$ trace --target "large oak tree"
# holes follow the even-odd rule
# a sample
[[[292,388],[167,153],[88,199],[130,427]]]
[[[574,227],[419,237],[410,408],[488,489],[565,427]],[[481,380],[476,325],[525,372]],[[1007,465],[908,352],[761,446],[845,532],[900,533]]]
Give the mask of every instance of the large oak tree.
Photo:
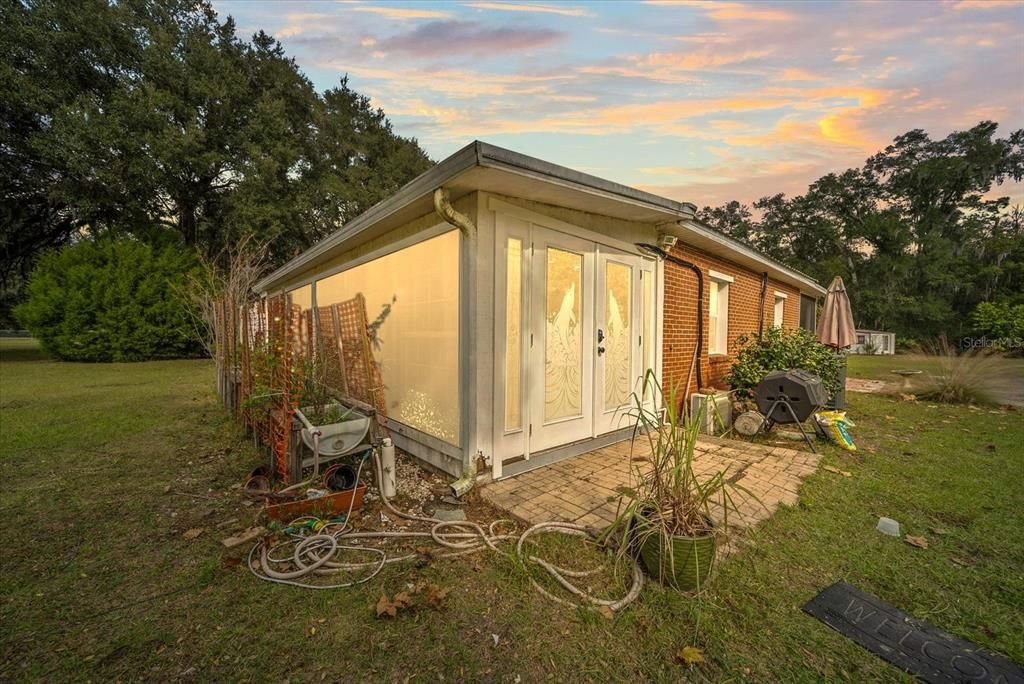
[[[61,245],[79,235],[121,234],[144,240],[163,239],[172,231],[184,243],[210,255],[250,232],[269,242],[273,261],[280,263],[382,199],[431,165],[417,141],[396,135],[384,114],[342,80],[326,93],[318,93],[274,38],[260,31],[248,40],[239,37],[232,18],[221,19],[207,3],[188,0],[79,0],[26,0],[0,3],[0,249],[4,254],[0,282],[8,298],[15,294],[40,250]]]
[[[1006,139],[997,137],[997,123],[983,122],[968,130],[955,132],[940,140],[932,140],[924,131],[914,130],[896,138],[892,144],[867,160],[862,168],[827,175],[814,182],[803,195],[788,198],[781,194],[756,200],[752,208],[735,201],[717,208],[705,207],[698,216],[711,227],[754,246],[825,283],[838,274],[847,282],[858,326],[888,330],[909,338],[930,338],[940,334],[959,335],[970,331],[971,312],[985,300],[1024,304],[1024,227],[1020,208],[1010,209],[1007,198],[990,198],[990,191],[1004,182],[1024,178],[1024,130],[1013,131]]]

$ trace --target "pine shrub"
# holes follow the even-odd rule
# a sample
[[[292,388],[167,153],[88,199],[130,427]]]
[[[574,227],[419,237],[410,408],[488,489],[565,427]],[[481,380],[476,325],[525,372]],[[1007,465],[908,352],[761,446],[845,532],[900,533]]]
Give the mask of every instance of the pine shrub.
[[[132,240],[86,239],[42,256],[31,276],[23,303],[16,308],[15,314],[20,323],[33,334],[51,356],[67,361],[135,361],[198,356],[203,352],[181,293],[188,273],[197,266],[193,253],[176,245],[158,247]]]

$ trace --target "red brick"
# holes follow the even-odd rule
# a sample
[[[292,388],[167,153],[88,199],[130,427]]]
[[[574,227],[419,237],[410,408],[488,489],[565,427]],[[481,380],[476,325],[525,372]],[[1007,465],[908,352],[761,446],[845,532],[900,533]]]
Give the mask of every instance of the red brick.
[[[727,260],[681,243],[671,250],[672,255],[695,264],[703,272],[705,284],[703,300],[700,304],[704,317],[703,353],[700,360],[704,386],[727,389],[726,378],[739,347],[738,338],[757,333],[760,303],[761,275]],[[665,301],[663,313],[663,362],[662,381],[664,387],[677,386],[681,391],[686,379],[696,341],[697,321],[697,277],[690,269],[665,261]],[[709,300],[708,287],[710,269],[732,276],[734,280],[729,287],[728,355],[709,357],[707,328]],[[800,295],[797,289],[769,278],[764,305],[764,328],[772,326],[774,318],[774,291],[788,294],[784,304],[784,328],[796,328],[799,324]],[[695,373],[685,394],[698,390]]]

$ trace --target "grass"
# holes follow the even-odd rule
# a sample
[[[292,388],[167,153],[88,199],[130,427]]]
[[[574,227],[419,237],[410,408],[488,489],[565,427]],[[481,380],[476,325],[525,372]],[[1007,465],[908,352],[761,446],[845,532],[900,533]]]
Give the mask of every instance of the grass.
[[[943,375],[945,365],[951,364],[952,359],[919,354],[894,355],[848,355],[848,377],[879,380],[900,384],[903,378],[892,373],[893,370],[921,370],[924,374],[911,377],[912,388],[923,389],[927,384],[928,375]],[[991,357],[983,359],[976,359],[971,365],[984,365],[987,377],[980,389],[993,400],[999,403],[1009,403],[1024,407],[1024,358]]]
[[[853,354],[848,356],[848,376],[852,377],[890,381],[900,381],[900,377],[892,374],[892,370],[914,369],[937,374],[942,369],[940,357],[917,354],[881,355],[859,355]],[[1024,380],[1024,358],[999,358],[994,360],[1000,368],[1017,379]]]
[[[648,584],[638,601],[614,619],[556,606],[536,594],[519,566],[499,555],[390,568],[371,584],[334,592],[312,592],[258,582],[221,547],[220,537],[252,523],[256,510],[242,505],[235,486],[261,458],[220,409],[211,393],[212,367],[205,361],[81,365],[51,362],[23,349],[12,354],[7,340],[0,356],[0,514],[0,680],[230,680],[521,681],[715,680],[818,681],[825,679],[909,681],[908,677],[800,611],[801,604],[840,578],[942,628],[1024,662],[1024,492],[1018,482],[1024,467],[1024,421],[1020,412],[958,408],[866,395],[848,396],[859,450],[853,454],[829,450],[823,460],[853,474],[849,478],[821,470],[804,482],[798,507],[785,508],[756,530],[749,546],[720,563],[706,597],[701,602]],[[402,613],[395,619],[377,620],[373,608],[381,593],[392,594],[421,579],[453,589],[445,608]],[[928,537],[929,549],[917,549],[873,530],[880,514],[898,519],[908,533]],[[687,671],[673,658],[681,646],[704,647],[707,662]],[[578,557],[577,542],[551,539],[551,558]],[[206,531],[192,542],[181,533],[197,526]]]

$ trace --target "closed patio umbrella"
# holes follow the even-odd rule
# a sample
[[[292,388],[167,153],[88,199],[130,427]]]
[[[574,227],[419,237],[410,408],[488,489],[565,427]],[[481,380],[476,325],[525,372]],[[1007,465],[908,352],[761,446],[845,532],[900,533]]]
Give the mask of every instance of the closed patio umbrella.
[[[839,355],[839,350],[849,347],[855,342],[856,334],[849,298],[842,277],[836,276],[828,287],[821,314],[817,324],[816,334],[818,341],[833,348]],[[845,408],[846,359],[842,354],[840,378],[840,389],[830,399],[830,406],[836,410]]]
[[[836,276],[828,287],[821,314],[817,324],[816,334],[818,341],[837,350],[851,346],[855,341],[855,328],[849,298],[843,281],[840,276]]]

